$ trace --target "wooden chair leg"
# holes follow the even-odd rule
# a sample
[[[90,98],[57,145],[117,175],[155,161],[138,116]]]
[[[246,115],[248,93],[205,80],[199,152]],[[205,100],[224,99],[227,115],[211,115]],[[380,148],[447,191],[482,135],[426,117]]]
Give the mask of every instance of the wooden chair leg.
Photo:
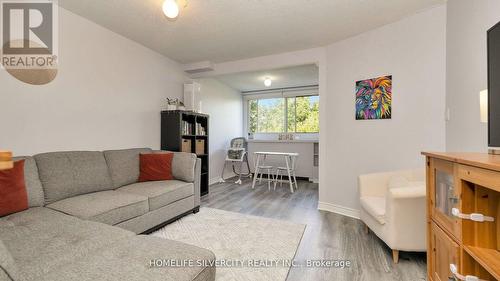
[[[399,250],[392,250],[393,262],[394,264],[398,264],[399,260]]]

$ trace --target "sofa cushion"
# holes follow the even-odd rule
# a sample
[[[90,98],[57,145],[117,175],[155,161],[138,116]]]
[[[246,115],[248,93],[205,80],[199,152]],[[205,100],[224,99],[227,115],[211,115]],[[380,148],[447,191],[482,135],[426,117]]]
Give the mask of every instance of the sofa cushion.
[[[109,169],[113,184],[115,189],[125,185],[134,183],[138,182],[140,171],[139,158],[139,154],[143,153],[145,154],[153,152],[148,148],[138,148],[134,149],[116,150],[103,151]]]
[[[113,244],[86,257],[67,264],[58,270],[52,272],[38,280],[43,281],[66,281],[70,280],[87,281],[103,280],[110,281],[142,281],[146,280],[179,281],[206,281],[215,279],[216,267],[207,265],[213,264],[215,257],[211,251],[179,242],[155,237],[138,235]],[[161,262],[169,260],[182,261],[193,261],[194,265],[182,267],[170,266],[161,266]],[[156,267],[154,265],[155,260],[161,260]]]
[[[25,160],[24,167],[24,173],[25,183],[28,195],[28,203],[29,207],[42,207],[44,204],[44,197],[43,188],[39,178],[38,168],[35,161],[33,157],[28,157],[23,156],[19,157],[13,157],[14,161]]]
[[[148,198],[143,196],[115,191],[103,191],[72,197],[47,205],[50,208],[82,219],[94,221],[112,225],[143,215],[149,211]]]
[[[16,263],[22,281],[38,281],[50,271],[56,271],[66,267],[73,262],[123,239],[135,236],[132,232],[100,223],[82,220],[47,208],[29,208],[31,209],[0,218],[0,239],[4,241]]]
[[[141,234],[147,231],[151,231],[155,228],[164,223],[182,214],[193,211],[194,201],[194,195],[186,198],[179,200],[156,210],[151,211],[146,214],[142,216],[131,219],[116,225],[115,226],[131,231],[138,234]]]
[[[155,210],[179,200],[194,195],[194,184],[176,180],[170,180],[168,181],[157,181],[138,183],[125,186],[118,189],[117,191],[129,193],[147,197],[149,200],[149,211]]]
[[[19,280],[18,271],[17,267],[12,256],[9,251],[6,247],[2,240],[0,240],[0,280],[4,280],[15,281]]]
[[[173,180],[172,171],[172,165],[173,153],[166,153],[164,154],[140,154],[140,171],[139,182],[156,181]]]
[[[360,202],[363,209],[368,213],[381,224],[385,224],[385,209],[386,201],[385,197],[365,196],[360,198]]]
[[[195,167],[197,159],[196,154],[183,152],[173,152],[169,151],[155,150],[154,153],[175,153],[172,162],[172,174],[175,179],[184,181],[189,182],[195,182]]]
[[[42,183],[45,195],[45,203],[49,204],[66,198],[89,193],[113,189],[111,180],[106,162],[102,152],[93,152],[89,151],[81,152],[73,151],[75,152],[56,152],[40,154],[34,156],[38,167],[40,179]]]
[[[174,177],[176,179],[188,182],[195,182],[195,167],[197,159],[197,155],[190,153],[176,152],[173,159],[172,166],[172,174]]]
[[[24,175],[24,160],[20,160],[15,162],[14,163],[13,168],[2,171],[0,171],[0,217],[28,209],[28,199],[25,182]]]

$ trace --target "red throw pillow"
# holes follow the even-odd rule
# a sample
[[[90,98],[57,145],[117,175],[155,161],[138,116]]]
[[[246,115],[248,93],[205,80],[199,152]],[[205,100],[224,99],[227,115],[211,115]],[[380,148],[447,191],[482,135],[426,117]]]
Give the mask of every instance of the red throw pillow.
[[[0,217],[28,209],[28,199],[24,176],[24,160],[14,162],[14,168],[8,170],[0,171]]]
[[[174,179],[172,175],[172,161],[174,154],[172,153],[162,153],[160,154],[140,154],[140,171],[139,182],[154,181],[170,180]]]

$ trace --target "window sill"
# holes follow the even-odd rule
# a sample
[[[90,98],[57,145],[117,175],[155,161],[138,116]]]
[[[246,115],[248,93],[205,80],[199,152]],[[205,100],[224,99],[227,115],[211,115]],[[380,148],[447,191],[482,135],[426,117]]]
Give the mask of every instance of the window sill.
[[[273,140],[255,139],[249,139],[248,142],[251,143],[317,143],[320,141],[316,139],[305,139],[287,140]]]

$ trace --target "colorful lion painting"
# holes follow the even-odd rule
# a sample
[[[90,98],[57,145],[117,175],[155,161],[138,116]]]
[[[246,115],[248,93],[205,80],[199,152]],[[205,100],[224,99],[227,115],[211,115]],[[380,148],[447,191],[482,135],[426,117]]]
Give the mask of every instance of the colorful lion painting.
[[[381,119],[391,119],[392,95],[392,76],[384,76],[376,78],[369,79],[356,82],[356,120]]]

